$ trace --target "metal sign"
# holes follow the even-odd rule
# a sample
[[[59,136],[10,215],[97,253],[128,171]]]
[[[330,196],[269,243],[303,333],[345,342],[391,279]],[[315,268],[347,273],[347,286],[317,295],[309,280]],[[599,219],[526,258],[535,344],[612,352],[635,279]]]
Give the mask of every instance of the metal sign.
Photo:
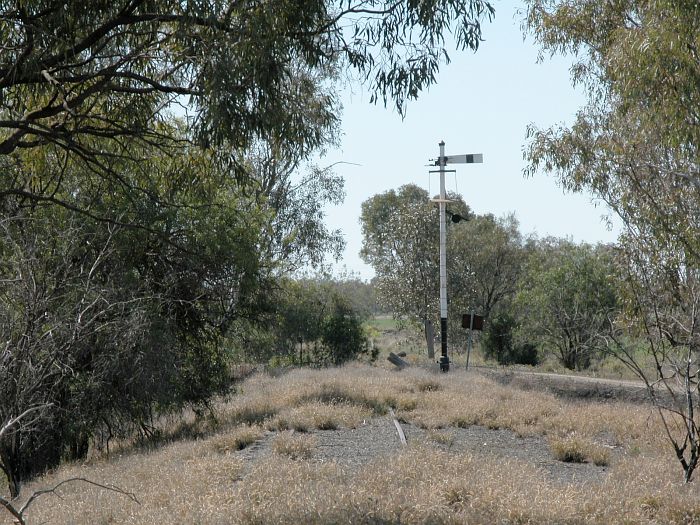
[[[444,156],[445,164],[479,163],[483,163],[483,154],[464,154],[462,155],[456,155]],[[439,165],[439,159],[438,162],[436,165]]]
[[[483,329],[484,317],[476,314],[471,313],[469,314],[462,314],[462,328],[466,329],[482,331]]]

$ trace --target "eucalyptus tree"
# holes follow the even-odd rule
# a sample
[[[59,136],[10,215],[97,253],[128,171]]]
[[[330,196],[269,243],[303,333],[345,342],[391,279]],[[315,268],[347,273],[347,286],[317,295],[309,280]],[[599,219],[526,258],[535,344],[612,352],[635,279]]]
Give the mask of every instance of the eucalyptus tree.
[[[515,294],[523,258],[522,240],[517,219],[511,214],[500,219],[489,214],[481,216],[474,216],[465,223],[452,228],[449,239],[449,263],[451,268],[450,275],[454,291],[453,300],[464,312],[474,311],[488,318],[491,312],[501,306],[505,307]]]
[[[557,174],[565,189],[588,190],[606,202],[622,219],[626,229],[621,239],[628,296],[633,330],[644,335],[658,366],[650,373],[629,359],[635,353],[616,344],[618,352],[646,382],[650,393],[660,404],[655,387],[678,391],[671,384],[680,383],[682,394],[669,406],[659,406],[686,481],[690,480],[700,457],[697,378],[700,312],[697,307],[696,281],[700,260],[700,116],[697,111],[700,106],[700,3],[689,1],[656,1],[626,0],[617,2],[529,0],[525,25],[548,53],[573,53],[578,59],[572,69],[574,81],[586,87],[589,100],[572,126],[531,131],[531,140],[527,153],[531,172],[540,167]]]
[[[362,205],[361,221],[363,234],[363,245],[360,256],[375,269],[376,277],[374,281],[381,304],[399,317],[424,324],[426,337],[430,349],[432,325],[437,319],[439,294],[439,232],[438,209],[424,189],[411,184],[369,198]],[[452,194],[448,196],[452,201],[452,212],[466,218],[470,216],[469,209],[460,196]],[[461,293],[459,287],[464,280],[451,274],[448,280],[451,298],[453,293]],[[462,226],[450,224],[450,230]],[[452,271],[463,270],[452,265]]]
[[[365,0],[361,1],[305,0],[262,2],[254,0],[212,0],[201,2],[174,0],[98,0],[89,2],[56,0],[0,1],[0,152],[5,174],[3,193],[59,202],[54,190],[62,183],[60,176],[17,169],[8,175],[9,166],[22,166],[21,150],[52,147],[59,163],[74,161],[103,177],[120,179],[113,159],[141,160],[132,153],[133,142],[176,151],[183,146],[183,134],[174,136],[160,125],[175,112],[186,114],[184,139],[204,146],[225,145],[233,151],[244,152],[254,139],[277,137],[283,155],[311,151],[324,141],[323,129],[310,122],[309,105],[320,102],[321,119],[328,124],[338,119],[332,99],[324,94],[324,83],[315,81],[319,73],[337,66],[367,85],[373,100],[395,105],[400,111],[426,87],[435,82],[440,65],[446,61],[445,34],[452,33],[458,49],[477,49],[481,39],[481,21],[494,15],[493,7],[484,0],[431,0],[419,3],[405,0]]]
[[[436,316],[439,293],[439,226],[436,207],[430,202],[428,192],[417,186],[411,184],[371,197],[362,204],[361,220],[363,235],[363,246],[360,254],[364,261],[372,266],[376,273],[375,285],[380,302],[398,316],[418,321],[425,325],[427,337],[429,330],[428,322]]]
[[[616,281],[614,277],[614,268],[610,250],[604,246],[577,245],[563,239],[543,239],[530,255],[523,268],[514,302],[515,311],[519,312],[521,338],[537,344],[543,351],[554,354],[564,367],[571,369],[582,369],[588,367],[591,359],[605,351],[605,335],[612,333],[617,307]]]
[[[307,267],[321,269],[328,255],[338,260],[346,243],[340,230],[330,230],[325,223],[325,207],[330,204],[336,205],[341,203],[345,195],[343,178],[334,173],[332,166],[322,168],[297,157],[282,157],[269,142],[261,142],[248,153],[249,174],[253,177],[255,197],[261,208],[269,217],[263,228],[259,249],[261,263],[270,275],[281,275],[297,271]],[[329,139],[335,138],[334,133]]]

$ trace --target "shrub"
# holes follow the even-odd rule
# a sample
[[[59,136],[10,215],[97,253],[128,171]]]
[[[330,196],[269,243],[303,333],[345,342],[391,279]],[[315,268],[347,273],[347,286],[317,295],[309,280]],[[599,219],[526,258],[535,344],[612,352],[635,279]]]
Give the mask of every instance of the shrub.
[[[369,342],[364,330],[362,320],[341,298],[336,298],[332,314],[325,320],[322,330],[322,339],[326,361],[336,365],[343,363],[369,351]]]
[[[514,340],[514,332],[517,327],[517,321],[511,314],[507,313],[496,314],[489,322],[487,330],[482,341],[482,348],[486,357],[496,359],[499,364],[520,364],[535,365],[538,363],[537,354],[537,348],[534,344],[527,342],[519,343]]]

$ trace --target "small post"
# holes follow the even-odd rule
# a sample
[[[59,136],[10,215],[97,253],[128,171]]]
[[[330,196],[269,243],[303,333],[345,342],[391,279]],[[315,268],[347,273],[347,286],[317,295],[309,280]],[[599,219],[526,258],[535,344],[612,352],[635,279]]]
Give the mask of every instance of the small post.
[[[434,330],[432,320],[426,318],[424,321],[425,334],[427,347],[428,356],[429,360],[434,358]]]
[[[469,363],[472,346],[473,330],[483,331],[484,317],[471,312],[471,313],[462,315],[462,328],[468,329],[468,343],[467,350],[466,369],[469,370]]]
[[[468,372],[469,368],[470,355],[472,348],[472,332],[473,328],[474,316],[472,313],[470,316],[470,323],[468,335],[467,357],[466,358],[466,369]]]

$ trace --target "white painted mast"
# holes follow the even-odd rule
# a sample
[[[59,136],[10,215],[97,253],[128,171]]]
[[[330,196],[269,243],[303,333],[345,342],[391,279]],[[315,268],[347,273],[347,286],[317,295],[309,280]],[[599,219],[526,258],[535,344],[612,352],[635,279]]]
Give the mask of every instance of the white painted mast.
[[[440,180],[440,194],[439,199],[436,199],[439,205],[440,237],[440,316],[441,338],[441,355],[439,361],[441,371],[445,372],[449,371],[449,363],[447,339],[447,323],[448,311],[447,288],[446,243],[446,204],[449,202],[446,196],[445,181],[445,168],[446,164],[462,163],[483,163],[483,154],[472,154],[448,156],[445,155],[445,141],[439,142],[439,156],[435,164],[439,166]]]
[[[447,317],[448,313],[447,304],[447,281],[446,258],[446,212],[445,167],[446,163],[445,150],[445,141],[440,141],[439,146],[440,188],[439,210],[440,238],[440,314],[441,340],[441,346],[440,369],[445,372],[449,371],[449,359],[447,353]]]

